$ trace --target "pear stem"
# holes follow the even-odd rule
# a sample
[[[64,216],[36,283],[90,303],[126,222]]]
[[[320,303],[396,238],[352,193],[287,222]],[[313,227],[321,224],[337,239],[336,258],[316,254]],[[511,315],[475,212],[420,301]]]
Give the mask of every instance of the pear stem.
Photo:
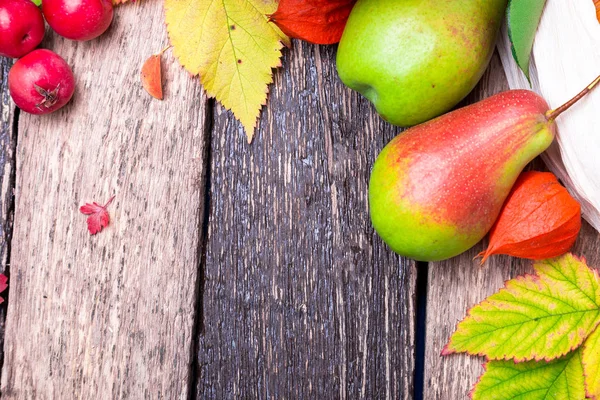
[[[559,115],[568,109],[586,95],[596,86],[600,83],[600,76],[599,76],[578,94],[570,100],[564,104],[557,108],[553,110],[549,110],[546,114],[546,116],[550,122],[554,121]]]

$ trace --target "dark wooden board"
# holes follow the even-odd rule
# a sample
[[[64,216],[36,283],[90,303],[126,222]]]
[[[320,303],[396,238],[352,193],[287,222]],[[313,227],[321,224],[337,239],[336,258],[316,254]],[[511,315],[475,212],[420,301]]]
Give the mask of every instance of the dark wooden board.
[[[12,64],[12,60],[0,56],[0,272],[3,272],[8,260],[9,248],[12,230],[12,211],[14,195],[12,188],[14,187],[14,155],[16,143],[16,139],[14,129],[14,115],[15,109],[8,92],[8,73]]]
[[[14,200],[15,156],[16,136],[14,130],[15,109],[8,92],[8,73],[12,64],[12,60],[0,56],[0,272],[9,275],[9,268],[8,264],[12,232]],[[6,313],[6,302],[0,307],[0,373],[3,362],[4,354],[4,336]],[[6,301],[9,294],[7,290],[0,295]]]
[[[381,120],[369,103],[342,85],[335,70],[335,47],[315,46],[295,41],[293,50],[286,52],[282,70],[277,71],[267,107],[263,112],[253,145],[248,145],[239,124],[219,106],[215,106],[212,139],[209,228],[206,249],[203,328],[199,338],[198,399],[239,398],[412,398],[413,382],[415,263],[397,257],[384,246],[371,227],[368,214],[367,187],[371,166],[381,148],[396,134],[397,130]]]

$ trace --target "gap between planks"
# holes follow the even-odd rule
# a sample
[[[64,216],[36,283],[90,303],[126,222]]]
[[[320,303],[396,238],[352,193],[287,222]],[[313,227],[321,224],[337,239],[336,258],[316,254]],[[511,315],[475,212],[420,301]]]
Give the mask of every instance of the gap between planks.
[[[211,201],[212,143],[214,120],[214,115],[215,99],[208,99],[205,114],[205,124],[204,128],[205,136],[205,152],[203,157],[204,163],[203,171],[205,175],[204,181],[205,183],[202,201],[204,205],[202,219],[200,227],[200,240],[198,248],[198,258],[199,262],[198,275],[196,289],[196,307],[194,315],[192,343],[190,351],[190,366],[188,400],[196,400],[198,395],[199,365],[198,356],[200,337],[204,332],[205,327],[204,314],[204,297],[205,275],[208,235],[210,220]]]
[[[14,196],[14,191],[16,175],[15,155],[19,114],[19,110],[14,108],[8,92],[7,77],[13,61],[0,56],[0,171],[3,171],[0,175],[0,273],[4,273],[9,279],[9,287],[0,295],[5,300],[0,308],[0,375],[4,362],[4,337],[6,317],[6,310],[9,302],[10,286],[10,268],[11,242],[15,201]]]

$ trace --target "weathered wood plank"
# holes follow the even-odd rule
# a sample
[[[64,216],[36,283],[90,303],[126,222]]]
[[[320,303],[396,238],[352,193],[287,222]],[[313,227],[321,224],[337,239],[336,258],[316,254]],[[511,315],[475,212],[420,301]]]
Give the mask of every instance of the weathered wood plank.
[[[0,56],[0,273],[8,273],[7,265],[12,231],[12,222],[14,202],[14,184],[15,162],[14,153],[15,155],[16,138],[13,131],[14,117],[14,113],[15,109],[8,92],[8,73],[12,64],[12,60]],[[3,363],[4,353],[3,347],[5,326],[6,312],[4,304],[0,309],[0,369]],[[8,292],[4,292],[1,296],[6,300]]]
[[[253,144],[247,145],[242,131],[231,115],[216,107],[212,144],[211,201],[204,292],[204,329],[200,336],[198,398],[206,399],[237,398],[412,398],[413,371],[415,264],[392,254],[374,233],[368,216],[367,187],[371,166],[380,150],[398,131],[380,120],[368,102],[344,87],[336,76],[334,47],[314,46],[296,41],[284,58],[284,67],[276,73],[275,83]]]
[[[109,33],[89,43],[68,42],[53,35],[44,45],[62,55],[72,66],[78,83],[73,103],[53,115],[38,117],[22,114],[19,122],[18,137],[15,227],[11,258],[11,289],[6,332],[6,359],[2,376],[2,395],[8,399],[42,398],[57,399],[125,398],[182,399],[188,396],[193,324],[197,284],[203,198],[206,108],[200,85],[166,56],[166,102],[155,101],[144,92],[139,81],[139,70],[144,59],[163,48],[167,40],[161,2],[138,2],[119,7]],[[92,238],[77,207],[88,201],[104,202],[115,193],[116,199],[109,209],[112,219],[110,227]]]
[[[428,284],[424,399],[467,399],[469,392],[483,371],[484,359],[461,354],[441,357],[440,352],[454,331],[457,323],[465,317],[467,310],[504,286],[504,282],[524,273],[533,273],[532,261],[505,256],[493,256],[481,267],[474,257],[485,248],[487,241],[485,240],[464,254],[447,261],[430,264]],[[499,59],[495,55],[491,65],[483,80],[467,101],[472,102],[504,90],[509,90]],[[586,256],[592,265],[600,265],[600,236],[585,222],[578,241],[573,249],[574,254]]]
[[[8,260],[8,252],[12,230],[12,214],[14,178],[14,157],[16,141],[13,130],[14,118],[14,113],[15,109],[8,92],[8,73],[12,64],[12,60],[0,56],[0,272],[3,272]]]

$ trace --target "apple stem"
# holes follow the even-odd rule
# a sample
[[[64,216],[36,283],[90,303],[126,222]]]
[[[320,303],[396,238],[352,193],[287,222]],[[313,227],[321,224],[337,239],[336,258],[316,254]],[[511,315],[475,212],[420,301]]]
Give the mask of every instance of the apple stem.
[[[570,100],[564,104],[554,110],[550,110],[545,114],[549,121],[553,121],[562,113],[568,109],[586,95],[596,86],[600,83],[600,76],[599,76],[578,94]]]

